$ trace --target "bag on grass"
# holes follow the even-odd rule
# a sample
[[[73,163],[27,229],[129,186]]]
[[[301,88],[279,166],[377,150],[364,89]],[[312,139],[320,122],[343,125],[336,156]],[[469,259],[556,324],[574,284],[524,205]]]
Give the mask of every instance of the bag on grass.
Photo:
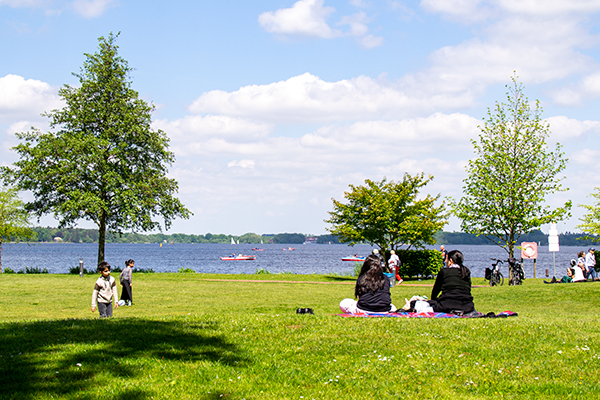
[[[491,275],[492,271],[490,268],[486,268],[485,271],[485,278],[486,280],[490,280],[491,279]]]

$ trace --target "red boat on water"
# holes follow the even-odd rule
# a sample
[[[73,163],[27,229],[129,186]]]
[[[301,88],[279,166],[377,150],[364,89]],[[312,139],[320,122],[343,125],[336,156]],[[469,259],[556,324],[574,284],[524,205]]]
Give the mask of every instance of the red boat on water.
[[[288,248],[284,248],[281,250],[287,251],[291,251],[295,250],[295,248],[289,247]]]
[[[357,256],[359,255],[355,255],[353,256],[344,257],[340,260],[345,261],[364,262],[366,258],[367,257]]]
[[[230,256],[220,257],[221,260],[229,261],[248,260],[255,260],[257,256],[253,255],[243,255],[241,254],[236,256],[234,255]]]

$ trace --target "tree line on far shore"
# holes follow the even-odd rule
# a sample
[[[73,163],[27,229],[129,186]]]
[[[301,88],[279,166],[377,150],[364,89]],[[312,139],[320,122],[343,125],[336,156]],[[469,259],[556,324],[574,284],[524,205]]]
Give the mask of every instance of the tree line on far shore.
[[[107,234],[106,243],[231,243],[231,239],[242,244],[258,244],[262,243],[285,244],[301,244],[311,237],[316,237],[316,244],[335,244],[340,243],[339,238],[331,234],[315,235],[296,233],[262,234],[248,233],[242,235],[216,234],[186,234],[180,233],[170,234],[158,233],[152,234],[131,233]],[[35,236],[29,241],[36,242],[48,242],[59,241],[71,243],[98,243],[98,233],[97,229],[68,228],[64,229],[49,227],[34,227]],[[485,245],[494,244],[483,236],[478,236],[461,232],[451,232],[439,231],[434,236],[437,245]],[[598,242],[585,237],[585,234],[567,232],[558,236],[560,244],[566,246],[586,246]],[[520,236],[519,242],[535,242],[543,246],[548,245],[548,235],[539,230]]]

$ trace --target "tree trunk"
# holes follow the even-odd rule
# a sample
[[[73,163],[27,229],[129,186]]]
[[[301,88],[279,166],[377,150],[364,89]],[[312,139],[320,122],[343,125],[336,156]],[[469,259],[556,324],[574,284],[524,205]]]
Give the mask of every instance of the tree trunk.
[[[99,231],[98,240],[98,264],[99,264],[104,261],[105,251],[105,245],[106,223],[106,218],[103,214],[100,219]]]

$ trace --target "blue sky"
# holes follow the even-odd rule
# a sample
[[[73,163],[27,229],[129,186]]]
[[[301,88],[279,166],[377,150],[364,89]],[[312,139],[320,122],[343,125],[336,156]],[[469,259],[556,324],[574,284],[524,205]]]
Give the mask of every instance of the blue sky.
[[[375,1],[371,0],[183,1],[176,2],[105,0],[0,0],[0,163],[5,165],[17,160],[10,148],[16,144],[15,133],[33,126],[47,130],[47,120],[39,114],[62,105],[56,93],[62,84],[78,84],[72,73],[80,71],[85,54],[97,51],[97,37],[119,32],[120,55],[135,69],[131,75],[134,90],[157,106],[153,124],[168,133],[176,160],[169,173],[180,185],[179,199],[195,214],[191,219],[174,223],[170,233],[262,233],[295,232],[323,235],[333,198],[340,200],[350,184],[362,184],[366,178],[400,180],[405,172],[433,174],[427,193],[460,198],[466,163],[473,155],[470,140],[478,136],[477,126],[496,101],[505,101],[506,86],[515,70],[530,100],[539,99],[552,131],[550,143],[561,142],[569,161],[563,183],[570,191],[548,196],[548,204],[556,206],[571,198],[575,205],[592,202],[587,195],[600,184],[599,159],[600,39],[598,21],[600,1],[568,0],[469,0]],[[573,231],[584,211],[576,205],[571,219],[558,224],[559,231]],[[446,230],[459,230],[459,221],[452,219]],[[42,224],[53,224],[52,218],[44,218]],[[94,227],[83,221],[81,227]]]

